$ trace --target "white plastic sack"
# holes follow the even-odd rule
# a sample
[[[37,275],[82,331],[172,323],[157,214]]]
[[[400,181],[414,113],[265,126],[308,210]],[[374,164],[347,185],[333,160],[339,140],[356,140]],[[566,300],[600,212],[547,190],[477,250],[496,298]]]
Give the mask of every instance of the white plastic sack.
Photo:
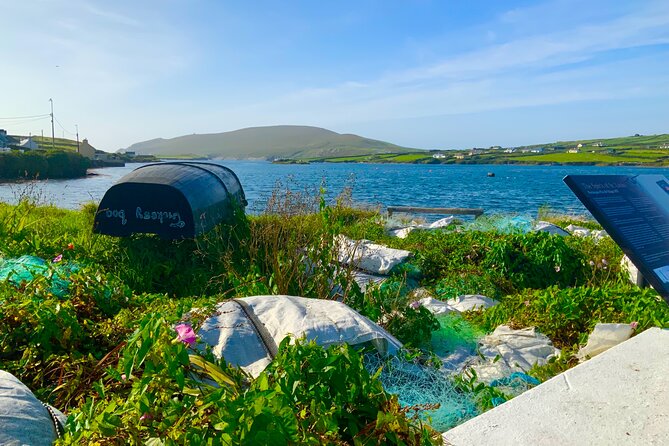
[[[553,234],[562,236],[566,236],[570,235],[569,233],[560,227],[551,223],[544,221],[537,221],[534,225],[533,230],[537,232],[546,232],[550,234]]]
[[[426,297],[419,300],[418,301],[420,305],[424,307],[432,313],[436,315],[447,314],[458,310],[456,310],[447,303],[443,301],[438,300],[431,297]]]
[[[549,338],[536,331],[534,327],[516,330],[502,324],[491,334],[484,337],[479,343],[479,351],[486,360],[479,358],[478,363],[472,366],[481,381],[488,383],[496,379],[504,378],[514,372],[527,372],[534,364],[545,365],[551,358],[559,356],[560,350],[555,348]]]
[[[427,229],[434,229],[443,228],[448,226],[455,222],[455,218],[454,216],[450,216],[438,220],[432,223],[425,225],[426,230]]]
[[[392,236],[397,237],[401,239],[405,239],[409,234],[411,232],[417,227],[415,226],[408,226],[410,227],[406,227],[397,229],[393,229],[388,231],[389,235]]]
[[[572,235],[577,236],[585,237],[590,236],[590,230],[586,228],[571,224],[566,228]]]
[[[605,237],[607,237],[609,236],[607,232],[604,230],[593,230],[592,232],[591,230],[591,235],[594,239],[598,241]]]
[[[447,227],[455,222],[455,216],[450,216],[438,220],[432,223],[426,224],[419,224],[413,223],[405,227],[392,229],[388,231],[388,234],[402,239],[406,238],[414,229],[421,229],[425,230],[438,229]]]
[[[355,345],[370,342],[382,355],[395,354],[403,346],[398,340],[379,326],[346,305],[337,301],[288,296],[255,296],[239,299],[245,302],[262,324],[277,346],[288,334],[298,338],[304,337],[308,340],[314,340],[320,345],[325,346],[344,343]],[[201,340],[211,346],[214,354],[218,357],[222,357],[229,363],[240,367],[256,378],[272,360],[256,331],[239,304],[231,300],[218,304],[214,315],[205,320],[198,333]]]
[[[343,264],[355,266],[353,267],[375,274],[386,275],[395,267],[406,261],[413,254],[409,251],[396,249],[373,243],[367,240],[363,240],[355,241],[343,235],[338,235],[335,239],[335,245],[338,250],[338,261]]]
[[[387,280],[387,276],[381,276],[368,273],[363,271],[355,270],[351,272],[352,278],[358,285],[363,293],[364,293],[369,285],[376,284],[380,285]]]
[[[57,436],[53,420],[45,407],[22,382],[10,373],[0,370],[0,445],[19,446],[19,445],[50,446],[56,440]],[[57,410],[53,409],[62,425],[66,422],[65,416]]]
[[[577,356],[581,361],[589,357],[591,358],[625,341],[631,337],[633,333],[633,327],[629,324],[605,323],[598,323],[588,337],[587,344],[578,351]]]
[[[484,309],[492,307],[500,303],[496,300],[482,295],[462,295],[453,299],[449,299],[446,303],[456,311],[461,312],[470,311],[476,309]]]

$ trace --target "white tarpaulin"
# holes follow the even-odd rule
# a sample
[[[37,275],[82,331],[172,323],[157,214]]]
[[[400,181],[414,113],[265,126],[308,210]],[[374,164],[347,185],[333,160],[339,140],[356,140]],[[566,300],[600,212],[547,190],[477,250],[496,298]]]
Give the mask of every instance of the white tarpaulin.
[[[537,221],[534,225],[533,230],[537,232],[547,232],[551,234],[563,236],[568,236],[571,234],[560,227],[551,223],[543,221]]]
[[[379,326],[346,305],[337,301],[280,295],[282,296],[255,296],[221,302],[217,305],[215,314],[204,321],[198,333],[201,340],[211,346],[215,355],[223,358],[229,363],[240,367],[255,377],[259,375],[272,360],[273,350],[288,334],[298,338],[304,337],[308,340],[315,340],[319,345],[326,346],[345,343],[352,345],[370,343],[382,354],[394,354],[403,346],[400,342]]]
[[[576,356],[582,361],[587,358],[591,358],[627,340],[632,336],[634,329],[630,324],[608,323],[598,323],[588,337],[587,345],[581,348]]]
[[[343,264],[350,265],[354,267],[374,274],[387,275],[395,267],[406,261],[413,254],[409,251],[396,249],[373,243],[367,240],[353,240],[343,235],[340,235],[335,238],[335,245],[338,251],[338,261]]]
[[[404,227],[391,229],[388,231],[389,235],[397,237],[403,239],[407,237],[409,233],[416,229],[430,230],[437,229],[445,228],[454,223],[456,220],[454,216],[450,216],[438,220],[432,223],[418,224],[413,221],[411,225]]]
[[[462,295],[446,301],[442,301],[429,296],[423,298],[417,301],[423,306],[435,315],[444,314],[455,312],[459,313],[479,309],[486,309],[494,306],[500,303],[496,300],[482,295]]]
[[[478,358],[477,363],[471,367],[477,374],[479,379],[484,382],[488,382],[506,377],[515,372],[527,372],[534,364],[545,365],[549,359],[559,356],[560,350],[555,348],[549,338],[538,332],[533,327],[515,330],[505,325],[499,325],[493,333],[484,337],[479,343],[479,352],[484,359]]]
[[[500,302],[496,300],[483,295],[473,294],[471,295],[461,295],[449,300],[446,302],[450,307],[459,312],[464,312],[479,309],[486,309],[495,306]]]

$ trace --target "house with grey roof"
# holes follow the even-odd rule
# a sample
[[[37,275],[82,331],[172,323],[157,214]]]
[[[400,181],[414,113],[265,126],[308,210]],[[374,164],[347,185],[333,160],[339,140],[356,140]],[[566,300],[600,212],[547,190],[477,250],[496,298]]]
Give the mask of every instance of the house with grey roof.
[[[0,129],[0,148],[7,148],[11,146],[19,144],[18,143],[18,141],[14,138],[13,137],[8,135],[6,130],[4,129]]]

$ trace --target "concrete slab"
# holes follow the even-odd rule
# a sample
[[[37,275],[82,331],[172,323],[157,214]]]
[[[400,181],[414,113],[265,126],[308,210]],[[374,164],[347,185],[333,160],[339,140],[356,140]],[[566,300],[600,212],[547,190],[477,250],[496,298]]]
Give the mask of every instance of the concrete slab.
[[[443,434],[445,444],[454,446],[477,445],[557,445],[669,445],[669,330],[652,328],[569,370],[509,401]]]

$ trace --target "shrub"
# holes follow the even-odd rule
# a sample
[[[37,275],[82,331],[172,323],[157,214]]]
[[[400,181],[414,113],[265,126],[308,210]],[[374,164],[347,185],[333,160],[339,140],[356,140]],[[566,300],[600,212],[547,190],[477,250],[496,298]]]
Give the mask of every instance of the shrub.
[[[207,354],[203,357],[189,350],[185,344],[173,340],[175,334],[160,314],[151,314],[144,318],[122,352],[117,366],[109,371],[97,387],[97,396],[70,414],[63,444],[262,444],[440,444],[439,434],[407,418],[394,396],[388,395],[378,380],[366,371],[360,353],[345,345],[324,349],[313,343],[283,341],[273,362],[257,379],[251,381],[244,374]]]
[[[597,323],[638,323],[638,331],[654,326],[669,327],[669,306],[650,288],[640,289],[630,285],[615,285],[601,288],[589,287],[581,287],[561,289],[556,286],[550,287],[544,290],[528,291],[503,298],[500,304],[485,311],[468,315],[470,319],[490,330],[502,324],[509,324],[515,327],[536,326],[539,331],[548,336],[558,348],[574,346],[579,343],[584,343],[588,335]]]

